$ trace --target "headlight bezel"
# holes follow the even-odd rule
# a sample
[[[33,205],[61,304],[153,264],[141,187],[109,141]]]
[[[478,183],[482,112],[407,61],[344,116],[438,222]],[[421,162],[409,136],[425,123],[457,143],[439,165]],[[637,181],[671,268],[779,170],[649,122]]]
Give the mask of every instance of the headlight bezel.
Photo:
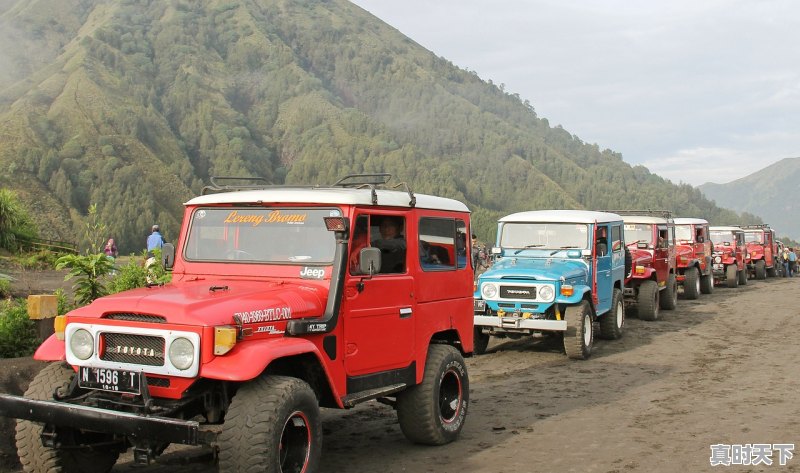
[[[176,337],[171,342],[168,349],[168,360],[174,367],[182,371],[189,369],[194,364],[195,350],[195,346],[187,337]],[[185,361],[179,359],[180,362],[176,362],[175,358],[179,357],[186,357]],[[178,352],[177,354],[173,352]]]
[[[537,299],[538,299],[544,302],[552,302],[555,298],[555,288],[551,285],[540,285],[537,291]]]
[[[492,299],[497,297],[499,293],[499,288],[497,284],[488,282],[481,285],[481,296],[485,299]]]
[[[94,346],[95,338],[90,331],[83,328],[79,328],[72,333],[70,337],[69,344],[70,353],[75,356],[78,360],[85,361],[91,358],[94,354],[95,350]],[[85,350],[88,348],[88,351],[79,351],[75,346],[76,343],[82,343],[81,347]],[[88,347],[86,343],[88,340]]]

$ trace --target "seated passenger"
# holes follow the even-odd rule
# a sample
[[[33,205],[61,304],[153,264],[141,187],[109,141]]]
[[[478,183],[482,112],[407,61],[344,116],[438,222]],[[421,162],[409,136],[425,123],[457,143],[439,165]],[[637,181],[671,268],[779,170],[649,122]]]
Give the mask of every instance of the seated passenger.
[[[372,242],[372,246],[381,249],[381,273],[396,273],[403,272],[405,268],[406,244],[405,237],[401,234],[403,225],[401,218],[395,217],[384,217],[379,226],[380,238]]]

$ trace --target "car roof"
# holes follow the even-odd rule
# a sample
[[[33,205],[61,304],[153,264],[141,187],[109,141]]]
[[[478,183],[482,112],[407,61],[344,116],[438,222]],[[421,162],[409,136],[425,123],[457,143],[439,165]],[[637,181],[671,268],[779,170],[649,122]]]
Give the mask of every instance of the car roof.
[[[564,223],[596,223],[617,222],[622,220],[622,217],[616,214],[605,212],[578,210],[537,210],[514,213],[500,218],[498,222],[541,222]]]
[[[711,231],[743,231],[740,227],[732,226],[712,226],[708,229]]]
[[[704,219],[698,218],[687,218],[683,217],[685,218],[674,218],[673,222],[677,225],[694,224],[694,225],[701,224],[708,224],[708,221]]]
[[[623,215],[622,218],[623,222],[628,223],[656,224],[663,224],[672,223],[668,220],[660,217],[632,215]]]
[[[377,204],[373,203],[372,189],[340,188],[296,187],[277,187],[273,188],[216,193],[198,196],[184,203],[187,206],[223,204],[250,204],[254,203],[295,204],[309,203],[314,204],[381,206],[412,208],[410,193],[406,192],[376,189],[375,194]],[[416,201],[413,207],[448,211],[469,212],[468,207],[463,203],[454,199],[414,193]]]

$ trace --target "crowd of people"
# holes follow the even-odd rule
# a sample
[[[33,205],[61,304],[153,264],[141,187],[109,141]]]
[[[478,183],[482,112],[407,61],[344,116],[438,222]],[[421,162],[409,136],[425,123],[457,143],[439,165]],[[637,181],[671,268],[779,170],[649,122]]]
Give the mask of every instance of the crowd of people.
[[[778,263],[783,266],[784,277],[794,277],[797,273],[797,265],[798,257],[797,252],[800,251],[800,248],[785,247],[783,251],[778,256]]]

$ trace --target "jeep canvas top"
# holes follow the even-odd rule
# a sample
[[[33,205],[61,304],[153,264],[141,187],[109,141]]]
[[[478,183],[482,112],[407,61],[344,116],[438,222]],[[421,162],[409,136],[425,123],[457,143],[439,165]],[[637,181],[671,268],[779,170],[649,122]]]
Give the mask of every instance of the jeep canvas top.
[[[0,395],[0,415],[20,418],[16,445],[26,467],[35,471],[110,471],[120,453],[133,447],[136,462],[147,463],[171,443],[211,445],[218,449],[220,471],[313,472],[320,463],[322,435],[319,407],[348,408],[370,399],[380,399],[396,407],[401,431],[413,442],[438,446],[456,439],[464,425],[469,397],[469,379],[463,357],[473,353],[473,271],[469,257],[470,214],[465,204],[451,199],[383,188],[390,178],[389,174],[349,176],[330,187],[280,187],[212,182],[211,192],[186,201],[183,224],[175,245],[164,245],[164,259],[172,271],[172,282],[110,295],[56,319],[56,333],[36,351],[36,359],[54,362],[35,379],[24,397]]]
[[[499,219],[496,246],[493,251],[497,259],[489,270],[479,276],[475,294],[475,351],[480,353],[486,350],[490,337],[513,338],[551,332],[564,332],[564,347],[569,358],[584,359],[590,355],[594,336],[593,323],[599,320],[602,338],[615,339],[621,337],[624,320],[622,293],[625,260],[621,217],[612,213],[577,210],[542,210],[515,213]]]

